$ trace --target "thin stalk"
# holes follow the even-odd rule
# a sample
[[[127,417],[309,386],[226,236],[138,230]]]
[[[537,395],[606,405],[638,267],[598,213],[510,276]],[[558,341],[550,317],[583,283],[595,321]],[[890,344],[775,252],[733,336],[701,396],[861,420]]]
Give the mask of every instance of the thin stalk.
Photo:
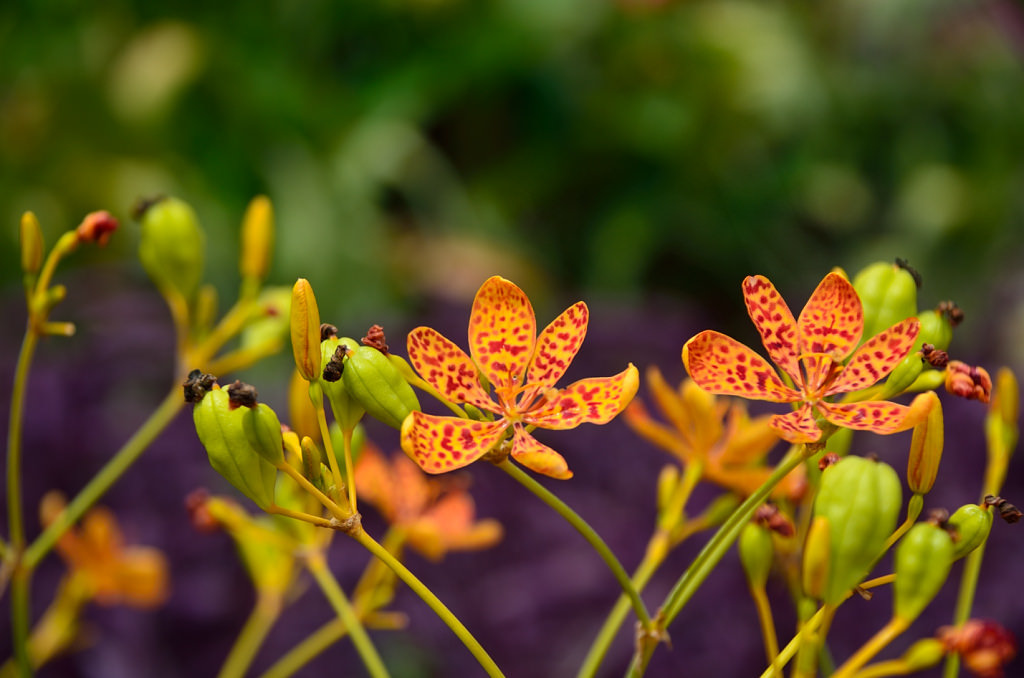
[[[636,615],[644,629],[652,630],[653,623],[644,603],[625,570],[615,555],[603,540],[586,521],[555,495],[506,458],[498,466],[547,504],[569,523],[587,540],[613,573],[624,593],[629,599]]]
[[[681,525],[686,523],[684,515],[685,507],[703,471],[704,464],[695,460],[686,466],[683,475],[658,522],[658,526],[647,547],[644,557],[634,573],[631,582],[638,593],[643,591],[650,579],[666,558],[670,550],[684,539],[672,539],[673,534]],[[577,678],[591,678],[596,674],[630,607],[631,599],[623,592],[619,597],[594,640],[577,674]]]
[[[767,659],[770,665],[775,666],[776,658],[779,653],[778,640],[770,604],[764,585],[750,587],[750,592],[756,606]]]
[[[816,675],[821,659],[822,650],[832,622],[840,601],[836,604],[825,604],[821,610],[821,617],[815,628],[806,632],[802,630],[800,636],[800,643],[797,654],[796,664],[793,674],[793,678],[812,678]]]
[[[303,475],[286,461],[280,464],[277,468],[291,477],[307,492],[323,505],[334,516],[339,520],[343,521],[351,518],[351,513],[347,513],[340,507],[329,497],[322,492]]]
[[[218,678],[243,678],[263,641],[280,615],[282,608],[282,599],[278,593],[262,593],[258,594],[256,603],[237,638],[218,674]]]
[[[414,591],[455,634],[463,643],[488,675],[492,678],[503,677],[503,673],[493,660],[457,617],[440,601],[435,594],[398,560],[364,531],[360,528],[353,536],[361,545],[386,564],[408,587]]]
[[[335,529],[339,527],[339,522],[334,519],[329,520],[322,517],[311,514],[282,507],[275,504],[272,504],[265,508],[266,513],[280,515],[316,525],[317,526],[331,529]]]
[[[909,626],[909,621],[899,617],[894,617],[870,639],[833,674],[832,678],[850,678],[879,652],[887,646]]]
[[[353,512],[357,512],[357,498],[355,485],[354,470],[351,445],[353,432],[353,428],[347,428],[342,430],[343,438],[343,453],[345,465],[345,472],[348,483],[348,492],[350,507]]]
[[[970,617],[981,569],[986,541],[981,544],[966,556],[961,576],[961,581],[954,613],[953,623],[956,628],[964,625]],[[943,678],[955,678],[959,671],[959,655],[952,653],[947,655],[943,671]]]
[[[880,662],[870,665],[855,674],[853,678],[883,678],[891,676],[907,675],[921,670],[910,665],[904,660],[900,659],[894,659]]]
[[[309,390],[310,399],[313,405],[324,446],[325,452],[335,485],[335,492],[340,498],[345,486],[331,440],[329,428],[327,424],[324,408],[324,401],[322,389],[317,383],[311,383]],[[354,483],[350,483],[348,502],[354,511],[353,501],[354,497]]]
[[[306,560],[306,565],[337,614],[348,630],[354,645],[367,670],[373,678],[387,678],[389,674],[366,631],[337,581],[326,565],[323,555],[314,551]]]
[[[157,408],[133,435],[67,505],[61,513],[33,542],[25,552],[25,565],[30,569],[36,567],[67,529],[77,522],[84,514],[128,469],[173,419],[184,405],[180,388],[175,386]]]
[[[294,647],[278,660],[259,677],[262,678],[288,678],[304,667],[317,656],[346,635],[348,631],[346,625],[339,619],[332,619]]]
[[[808,619],[801,628],[778,654],[775,658],[773,663],[762,673],[760,678],[772,678],[776,676],[781,678],[781,669],[792,659],[800,645],[802,635],[806,632],[815,632],[824,615],[824,608],[820,608],[817,612]]]
[[[917,519],[920,515],[923,508],[923,496],[918,493],[914,493],[908,503],[907,516],[905,520],[894,532],[887,540],[883,549],[883,553],[889,550],[914,524]]]

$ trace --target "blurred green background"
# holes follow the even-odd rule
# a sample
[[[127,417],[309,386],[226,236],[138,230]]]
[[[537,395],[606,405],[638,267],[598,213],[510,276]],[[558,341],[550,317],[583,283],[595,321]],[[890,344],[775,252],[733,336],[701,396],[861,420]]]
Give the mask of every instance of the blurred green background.
[[[178,2],[171,7],[130,0],[95,2],[5,2],[0,13],[0,214],[4,227],[2,283],[16,285],[16,226],[22,210],[36,210],[51,241],[89,210],[108,208],[127,221],[136,199],[157,193],[179,195],[195,205],[209,234],[208,276],[229,296],[236,279],[237,226],[248,198],[263,191],[274,199],[280,231],[273,281],[309,277],[339,320],[399,312],[422,294],[469,297],[485,277],[497,271],[531,288],[531,295],[558,288],[628,303],[654,291],[690,297],[734,315],[740,307],[739,283],[746,274],[767,273],[798,308],[804,296],[833,264],[855,269],[874,259],[906,258],[926,276],[922,304],[952,296],[971,314],[991,314],[996,280],[1012,287],[1024,244],[1024,13],[1019,3],[946,0],[845,0],[784,2],[628,0],[322,0],[252,3]],[[136,243],[120,236],[103,258],[129,260]],[[999,321],[1024,329],[1018,305]]]

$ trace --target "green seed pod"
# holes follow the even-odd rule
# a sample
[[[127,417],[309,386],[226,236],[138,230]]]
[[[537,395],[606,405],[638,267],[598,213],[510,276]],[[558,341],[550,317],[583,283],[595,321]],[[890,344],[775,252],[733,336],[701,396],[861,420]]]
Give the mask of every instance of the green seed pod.
[[[258,403],[255,407],[247,408],[243,421],[246,435],[250,444],[263,458],[276,467],[281,466],[284,462],[282,433],[279,418],[270,407],[263,403]]]
[[[204,257],[204,236],[195,213],[189,205],[180,199],[168,197],[146,206],[139,217],[141,229],[139,254],[142,265],[164,295],[174,293],[187,300],[191,299],[201,281]]]
[[[955,531],[956,537],[954,544],[954,561],[962,558],[979,546],[986,540],[990,532],[993,521],[993,511],[986,505],[968,504],[957,509],[949,519],[946,524]]]
[[[910,672],[923,670],[936,665],[942,660],[946,653],[945,645],[938,638],[924,638],[916,642],[902,655],[901,660],[904,665]]]
[[[21,266],[24,273],[33,275],[39,272],[43,262],[45,246],[40,224],[35,214],[27,210],[22,216],[20,224],[20,240]]]
[[[755,522],[750,522],[745,525],[739,537],[738,546],[740,558],[750,586],[757,589],[763,588],[767,581],[771,568],[774,550],[770,531]]]
[[[321,375],[319,383],[330,404],[336,422],[345,430],[352,430],[361,419],[365,411],[362,405],[351,396],[342,377],[332,382],[322,377],[324,369],[334,358],[339,347],[344,346],[350,349],[358,344],[355,340],[345,337],[333,337],[321,342]]]
[[[953,326],[946,314],[935,310],[928,310],[919,314],[920,331],[913,350],[919,350],[924,343],[932,344],[938,350],[946,351],[951,343],[953,332]]]
[[[896,472],[887,464],[855,456],[848,456],[823,471],[814,510],[815,519],[824,517],[829,523],[829,575],[821,597],[828,604],[838,604],[849,591],[863,580],[882,553],[886,541],[895,528],[902,503],[901,482]]]
[[[207,452],[211,466],[243,494],[264,509],[273,504],[277,470],[261,456],[251,445],[245,431],[244,418],[249,409],[245,407],[231,407],[228,394],[224,389],[216,388],[204,396],[193,408],[193,417],[197,433]]]
[[[887,400],[904,392],[909,389],[924,371],[925,361],[919,353],[915,351],[909,354],[895,367],[886,380],[882,392],[878,395],[878,400]]]
[[[809,529],[805,542],[803,554],[802,580],[804,592],[811,598],[820,599],[824,597],[829,578],[831,551],[830,523],[827,518],[819,516],[814,518]]]
[[[867,339],[917,313],[917,286],[913,276],[909,271],[897,265],[884,262],[880,262],[868,266],[859,272],[853,279],[853,285],[860,298],[864,313],[864,330],[862,338]]]
[[[372,416],[394,428],[400,428],[407,415],[414,410],[420,410],[420,405],[415,394],[398,370],[380,350],[367,346],[359,346],[350,352],[344,363],[342,379],[349,394]]]
[[[944,443],[944,422],[941,404],[937,395],[930,391],[917,397],[927,399],[928,415],[914,427],[910,450],[908,458],[907,481],[912,492],[923,495],[929,492],[934,483],[942,455]]]
[[[945,582],[954,558],[954,545],[949,533],[932,523],[918,523],[911,528],[901,540],[895,554],[894,616],[907,622],[915,620],[937,594]]]

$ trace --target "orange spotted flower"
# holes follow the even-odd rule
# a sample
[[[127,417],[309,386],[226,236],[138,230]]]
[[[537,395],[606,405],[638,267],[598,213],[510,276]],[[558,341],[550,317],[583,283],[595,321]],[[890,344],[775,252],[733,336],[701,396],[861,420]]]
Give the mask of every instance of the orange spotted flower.
[[[536,472],[563,479],[573,476],[563,456],[530,436],[527,426],[560,430],[574,428],[584,422],[603,424],[614,418],[630,402],[638,387],[637,369],[631,364],[615,377],[583,379],[559,390],[553,385],[564,375],[585,337],[589,312],[584,301],[569,307],[538,335],[533,307],[521,288],[496,275],[486,280],[477,293],[471,312],[468,338],[472,357],[432,328],[418,327],[408,335],[409,360],[424,379],[449,401],[469,405],[497,416],[493,422],[430,415],[414,410],[402,425],[401,448],[428,473],[441,473],[468,465],[511,436],[510,456]],[[481,385],[480,374],[494,387],[494,397]]]
[[[771,426],[785,439],[794,443],[816,442],[822,434],[815,421],[816,413],[837,426],[886,434],[904,430],[914,425],[907,416],[911,408],[886,401],[831,403],[831,396],[866,389],[890,373],[910,352],[920,329],[916,318],[908,318],[864,342],[858,349],[864,325],[862,304],[852,284],[838,273],[830,273],[822,280],[803,309],[797,321],[772,283],[765,276],[748,276],[743,283],[744,302],[770,357],[796,387],[786,385],[772,366],[754,351],[726,335],[710,330],[695,335],[683,348],[683,362],[694,381],[708,392],[776,402],[800,403],[795,411],[771,417]]]
[[[389,464],[385,457],[370,444],[365,443],[355,469],[355,481],[359,496],[375,506],[393,526],[403,531],[406,541],[419,552],[434,560],[438,560],[451,550],[474,550],[488,548],[501,539],[503,532],[501,525],[494,519],[475,520],[475,506],[470,494],[458,486],[445,488],[439,481],[429,478],[405,455],[394,456]]]

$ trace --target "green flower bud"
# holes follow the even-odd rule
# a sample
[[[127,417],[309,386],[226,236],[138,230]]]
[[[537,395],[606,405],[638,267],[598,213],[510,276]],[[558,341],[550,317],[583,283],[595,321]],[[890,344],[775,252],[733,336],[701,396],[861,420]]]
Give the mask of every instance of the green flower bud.
[[[24,273],[32,275],[38,273],[42,266],[45,250],[44,240],[39,222],[34,212],[26,211],[22,216],[20,224],[20,240],[21,266]]]
[[[290,314],[290,332],[294,359],[299,372],[309,382],[315,382],[321,375],[321,340],[320,317],[315,296],[309,281],[301,277],[294,285],[292,291]]]
[[[944,644],[938,638],[925,638],[916,642],[902,655],[901,660],[905,667],[911,672],[924,670],[938,664],[944,658],[946,651]]]
[[[350,395],[343,378],[337,378],[332,381],[321,375],[319,383],[330,404],[336,422],[345,430],[352,430],[361,419],[365,411],[362,405]],[[345,337],[333,337],[321,342],[321,356],[322,373],[326,372],[330,376],[329,365],[335,371],[344,371],[344,350],[340,355],[337,350],[344,345],[346,351],[352,347],[359,345],[353,339]]]
[[[955,533],[953,560],[961,559],[987,540],[993,521],[993,512],[988,505],[967,504],[956,510],[947,522],[947,526],[953,529]]]
[[[189,301],[198,287],[202,276],[204,256],[204,236],[195,213],[189,205],[180,199],[169,197],[144,205],[136,214],[141,226],[139,254],[142,265],[163,294],[175,294]]]
[[[328,484],[324,482],[323,473],[323,464],[321,451],[314,441],[310,437],[304,436],[301,441],[303,475],[315,486],[321,491],[325,491]]]
[[[936,310],[927,310],[918,315],[920,326],[918,337],[914,345],[914,351],[919,350],[924,343],[930,344],[939,350],[946,351],[951,343],[953,331],[953,326],[947,315]]]
[[[904,268],[894,264],[881,262],[870,265],[859,272],[853,279],[853,285],[861,300],[864,313],[864,326],[863,339],[867,339],[916,314],[917,310],[917,285],[912,274]]]
[[[930,523],[917,523],[901,539],[895,555],[894,616],[907,622],[915,620],[937,594],[945,582],[954,558],[954,546],[950,535],[943,529]]]
[[[373,417],[397,429],[411,411],[420,409],[420,405],[415,394],[398,370],[386,356],[375,348],[367,346],[358,346],[351,351],[344,363],[342,380],[348,393]]]
[[[268,406],[259,402],[255,407],[248,408],[243,419],[246,434],[250,444],[262,457],[276,467],[284,465],[283,442],[280,421],[275,412]]]
[[[738,550],[742,564],[751,588],[763,588],[767,581],[772,564],[773,554],[773,546],[771,534],[769,530],[755,522],[750,522],[745,525],[740,535],[738,543]]]
[[[672,496],[675,492],[679,482],[680,477],[679,468],[674,464],[669,464],[664,466],[659,475],[657,483],[657,507],[659,515],[663,514],[667,508]]]
[[[916,494],[927,494],[933,486],[941,459],[944,445],[944,429],[942,407],[937,395],[930,391],[917,397],[926,399],[928,415],[914,427],[908,460],[907,479],[910,489]]]
[[[855,456],[847,456],[823,471],[814,509],[814,518],[826,518],[829,526],[829,574],[821,598],[828,604],[838,604],[847,593],[864,579],[882,553],[886,541],[895,528],[902,503],[901,482],[896,472],[887,464]]]
[[[260,507],[265,509],[274,503],[274,491],[276,480],[276,469],[262,457],[250,443],[245,431],[244,418],[250,409],[245,407],[232,407],[226,390],[214,387],[193,409],[194,424],[200,440],[206,449],[211,466],[231,484]]]

